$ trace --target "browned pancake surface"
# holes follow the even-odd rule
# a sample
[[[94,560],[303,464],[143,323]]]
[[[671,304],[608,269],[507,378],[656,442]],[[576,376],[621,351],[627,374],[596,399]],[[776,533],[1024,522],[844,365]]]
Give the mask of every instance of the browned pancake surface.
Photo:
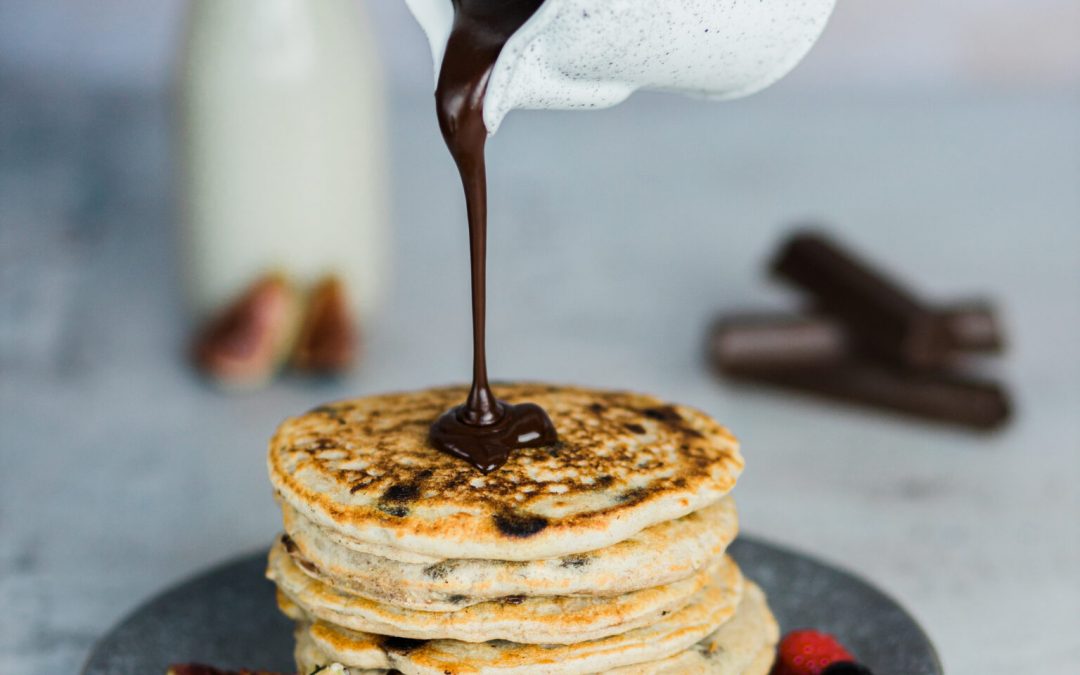
[[[454,387],[368,397],[326,405],[284,422],[270,442],[269,457],[270,478],[283,499],[320,525],[355,539],[440,557],[533,560],[597,549],[621,540],[654,523],[679,517],[716,501],[733,487],[743,465],[736,441],[726,429],[701,412],[641,394],[533,384],[495,386],[497,396],[512,403],[535,402],[549,411],[561,440],[554,446],[516,450],[503,468],[485,476],[462,461],[432,449],[427,438],[429,425],[439,414],[464,399],[465,389]]]

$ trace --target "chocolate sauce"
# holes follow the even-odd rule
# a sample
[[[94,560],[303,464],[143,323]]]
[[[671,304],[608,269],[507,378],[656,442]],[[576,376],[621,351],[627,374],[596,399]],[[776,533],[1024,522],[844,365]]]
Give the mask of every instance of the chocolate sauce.
[[[490,387],[487,374],[485,332],[487,204],[485,154],[487,131],[483,118],[483,103],[492,68],[506,42],[532,15],[544,0],[453,0],[455,15],[452,31],[447,43],[436,91],[437,114],[443,136],[460,172],[465,192],[470,241],[473,335],[473,377],[471,389],[465,402],[441,415],[430,428],[430,441],[439,449],[469,462],[486,474],[507,462],[510,451],[516,448],[548,445],[557,441],[557,434],[549,417],[539,406],[529,403],[514,405],[496,399]]]

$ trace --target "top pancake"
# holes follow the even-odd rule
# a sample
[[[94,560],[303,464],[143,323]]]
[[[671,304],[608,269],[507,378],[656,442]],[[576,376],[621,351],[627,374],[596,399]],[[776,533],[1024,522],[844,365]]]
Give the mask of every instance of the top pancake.
[[[744,465],[735,438],[723,427],[699,411],[638,394],[535,384],[496,385],[495,394],[510,403],[535,402],[548,411],[559,433],[560,443],[549,447],[516,449],[503,467],[488,475],[428,445],[428,427],[438,415],[465,399],[465,389],[457,387],[375,396],[322,406],[282,423],[270,443],[268,463],[271,481],[282,499],[314,523],[359,541],[393,547],[425,556],[506,560],[536,560],[595,550],[621,541],[651,525],[680,517],[716,502],[733,487]]]

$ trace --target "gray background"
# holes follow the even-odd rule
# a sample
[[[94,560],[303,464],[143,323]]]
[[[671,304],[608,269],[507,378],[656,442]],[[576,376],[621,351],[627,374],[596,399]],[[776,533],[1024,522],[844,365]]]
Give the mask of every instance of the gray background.
[[[952,87],[969,85],[1003,87],[1059,86],[1080,81],[1080,4],[1071,0],[838,0],[827,39],[817,46],[813,55],[788,82],[788,87],[894,90],[915,87]],[[171,63],[185,6],[184,0],[92,0],[5,0],[0,3],[0,58],[5,64],[47,75],[123,85],[159,86]],[[430,78],[429,53],[402,0],[368,0],[362,3],[375,20],[383,36],[382,47],[393,81],[408,88],[427,87]]]
[[[820,46],[791,78],[758,97],[722,106],[651,95],[596,113],[514,113],[492,144],[491,363],[498,378],[530,377],[642,389],[700,406],[734,428],[744,442],[749,468],[737,491],[745,529],[853,568],[899,598],[925,624],[952,675],[1004,675],[1035,668],[1068,673],[1080,659],[1080,413],[1080,102],[1076,2],[1054,1],[842,2]],[[388,70],[396,269],[391,289],[393,308],[366,326],[366,358],[360,371],[337,384],[284,380],[255,395],[227,396],[205,386],[183,365],[186,325],[178,298],[170,200],[167,81],[183,3],[5,1],[0,4],[0,603],[0,673],[72,673],[107,626],[162,586],[267,541],[279,525],[263,469],[263,445],[278,420],[324,399],[463,379],[467,374],[467,295],[459,188],[430,111],[430,66],[422,37],[396,0],[368,2],[378,24]],[[705,325],[721,308],[793,306],[793,297],[763,279],[761,265],[793,219],[819,218],[935,299],[990,294],[1004,307],[1012,347],[1000,363],[975,364],[1011,382],[1018,409],[1013,425],[997,435],[975,435],[719,382],[704,368],[700,354]],[[433,318],[449,326],[444,335],[431,334]]]

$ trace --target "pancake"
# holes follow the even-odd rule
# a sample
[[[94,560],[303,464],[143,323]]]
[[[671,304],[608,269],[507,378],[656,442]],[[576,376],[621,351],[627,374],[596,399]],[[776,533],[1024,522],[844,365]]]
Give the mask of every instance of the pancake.
[[[310,617],[356,631],[418,639],[451,639],[469,642],[500,640],[534,644],[575,643],[598,639],[650,624],[681,609],[709,583],[734,588],[741,584],[738,568],[729,558],[717,559],[712,566],[678,582],[611,597],[582,596],[526,597],[522,596],[474,605],[454,612],[432,612],[398,608],[358,596],[345,594],[303,573],[279,542],[271,551],[267,575],[289,599]]]
[[[324,675],[321,669],[336,666],[342,669],[345,675],[386,675],[388,669],[367,669],[352,667],[345,667],[332,662],[318,647],[309,635],[308,627],[304,625],[298,625],[294,632],[295,643],[294,656],[298,670],[298,675]]]
[[[768,609],[763,592],[753,583],[747,582],[744,596],[734,616],[711,635],[684,651],[668,658],[601,671],[613,675],[767,675],[772,667],[779,630],[774,618]],[[297,631],[296,659],[301,673],[309,673],[332,660],[313,637],[310,629],[302,626]],[[559,664],[555,663],[529,672],[538,673],[554,673],[577,672],[565,670]],[[462,664],[457,668],[447,671],[452,675],[468,672],[486,672],[471,670],[472,664]],[[373,670],[349,668],[350,675],[385,672],[386,668]],[[406,670],[406,673],[427,672]],[[370,656],[378,658],[374,653],[376,646]]]
[[[512,562],[485,560],[436,560],[426,563],[403,562],[346,548],[340,537],[331,535],[283,503],[284,520],[293,554],[306,573],[340,590],[403,608],[431,611],[452,611],[482,602],[513,596],[592,595],[597,596],[616,595],[675,582],[693,575],[720,556],[737,534],[737,515],[731,497],[679,519],[654,525],[617,544],[588,553],[537,561]]]
[[[601,639],[566,645],[523,644],[499,640],[479,643],[471,643],[454,640],[416,640],[356,632],[322,622],[311,624],[306,633],[329,662],[339,662],[351,667],[367,669],[394,668],[408,675],[454,675],[460,673],[475,673],[496,675],[527,675],[557,672],[564,675],[577,675],[609,671],[624,666],[663,659],[686,650],[715,631],[733,615],[744,591],[741,575],[735,585],[726,585],[721,573],[715,581],[696,594],[687,606],[662,618],[653,624]],[[285,606],[284,610],[291,616],[296,616],[297,608]]]
[[[747,668],[743,671],[743,675],[768,675],[772,672],[774,664],[776,660],[776,646],[772,645],[762,649]]]
[[[270,442],[268,461],[270,479],[281,500],[320,527],[359,541],[441,559],[460,558],[520,561],[556,558],[608,547],[658,523],[676,519],[717,502],[733,487],[744,465],[735,439],[725,428],[701,412],[644,395],[570,387],[520,384],[495,387],[495,394],[511,403],[534,402],[549,411],[561,439],[553,446],[515,450],[505,466],[486,476],[455,458],[433,450],[427,442],[428,427],[437,416],[465,398],[465,388],[457,387],[376,396],[326,405],[284,422]]]
[[[347,668],[335,663],[328,666],[320,665],[327,662],[327,657],[321,652],[310,638],[305,635],[297,635],[296,642],[295,659],[300,673],[309,673],[323,675],[384,675],[390,671],[383,669],[369,669]],[[739,671],[706,670],[690,671],[680,669],[676,663],[673,669],[657,663],[657,669],[651,670],[646,666],[618,669],[609,672],[618,674],[633,673],[640,675],[691,675],[696,672],[705,675],[717,675],[728,672],[735,673]],[[769,675],[775,660],[775,646],[762,648],[740,675]]]
[[[714,633],[684,652],[660,661],[607,671],[612,675],[765,675],[771,670],[779,635],[779,627],[768,607],[764,593],[757,585],[747,581],[744,595],[734,616]]]

